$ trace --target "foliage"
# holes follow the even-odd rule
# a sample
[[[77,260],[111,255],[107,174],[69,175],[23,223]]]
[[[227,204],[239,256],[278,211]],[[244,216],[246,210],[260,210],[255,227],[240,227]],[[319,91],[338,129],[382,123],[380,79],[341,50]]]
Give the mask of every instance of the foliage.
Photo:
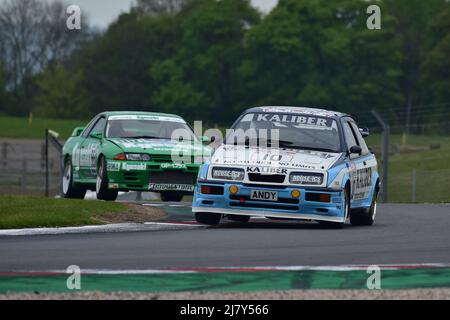
[[[263,15],[251,6],[249,0],[174,0],[170,2],[155,0],[142,0],[128,13],[122,14],[104,33],[92,38],[89,43],[74,50],[69,57],[63,56],[57,58],[31,77],[26,77],[19,87],[9,86],[17,104],[25,91],[34,98],[24,108],[11,108],[5,112],[26,114],[30,108],[41,114],[74,118],[87,117],[105,110],[131,109],[177,113],[190,119],[201,119],[212,124],[229,125],[243,109],[258,105],[290,105],[315,106],[340,110],[363,118],[368,126],[375,123],[369,112],[375,108],[387,118],[392,126],[414,126],[423,122],[435,122],[450,114],[450,58],[450,3],[445,0],[392,0],[374,1],[352,0],[281,0],[269,14]],[[381,6],[381,30],[367,30],[367,8],[371,3]],[[57,109],[60,101],[72,103],[65,113]],[[54,70],[56,64],[62,69]],[[20,0],[36,2],[41,0]],[[83,93],[78,97],[75,91]]]
[[[58,65],[54,70],[49,70],[42,75],[37,81],[37,85],[39,89],[38,94],[35,98],[35,115],[50,118],[71,119],[69,118],[84,119],[87,115],[87,103],[88,99],[86,89],[82,86],[83,74],[81,70],[76,71],[73,73]]]

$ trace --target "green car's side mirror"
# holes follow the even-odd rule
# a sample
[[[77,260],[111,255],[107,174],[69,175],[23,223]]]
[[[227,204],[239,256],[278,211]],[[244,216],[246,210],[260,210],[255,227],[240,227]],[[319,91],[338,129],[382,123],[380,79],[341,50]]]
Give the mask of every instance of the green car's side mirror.
[[[94,133],[90,133],[89,135],[91,138],[98,139],[102,139],[103,137],[103,133],[99,132],[92,132]]]
[[[85,127],[78,127],[76,128],[75,128],[71,136],[73,137],[77,137],[80,136],[83,131],[84,131]]]
[[[217,137],[213,136],[211,137],[205,136],[201,136],[201,140],[203,144],[204,143],[215,142],[215,138]]]

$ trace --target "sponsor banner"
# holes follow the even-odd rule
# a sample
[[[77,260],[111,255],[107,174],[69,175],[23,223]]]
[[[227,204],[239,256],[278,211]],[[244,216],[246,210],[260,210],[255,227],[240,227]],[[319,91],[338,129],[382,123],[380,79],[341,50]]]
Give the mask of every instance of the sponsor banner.
[[[148,189],[152,191],[185,191],[190,192],[194,191],[194,186],[189,184],[164,184],[150,183]]]
[[[282,114],[258,113],[251,113],[246,115],[242,118],[241,122],[271,122],[275,124],[279,127],[286,127],[287,125],[298,128],[325,129],[337,129],[336,121],[331,118],[328,118],[311,115]]]
[[[130,171],[130,170],[143,171],[147,169],[147,167],[145,163],[139,163],[135,164],[123,163],[122,168],[123,170]]]
[[[150,120],[157,121],[172,122],[185,123],[184,119],[174,117],[162,116],[155,116],[157,115],[152,116],[146,115],[115,115],[109,117],[108,120]]]

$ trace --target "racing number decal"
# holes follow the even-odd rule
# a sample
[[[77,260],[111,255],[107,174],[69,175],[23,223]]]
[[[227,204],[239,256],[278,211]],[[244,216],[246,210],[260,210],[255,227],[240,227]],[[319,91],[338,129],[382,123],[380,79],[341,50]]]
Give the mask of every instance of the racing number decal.
[[[96,160],[97,160],[98,153],[100,144],[98,142],[92,143],[93,142],[84,144],[83,142],[83,145],[80,151],[80,166],[84,172],[87,176],[96,176],[97,166]]]
[[[366,194],[369,192],[372,185],[372,170],[373,169],[370,167],[355,170],[352,174],[351,185],[352,200],[357,200],[366,198]]]

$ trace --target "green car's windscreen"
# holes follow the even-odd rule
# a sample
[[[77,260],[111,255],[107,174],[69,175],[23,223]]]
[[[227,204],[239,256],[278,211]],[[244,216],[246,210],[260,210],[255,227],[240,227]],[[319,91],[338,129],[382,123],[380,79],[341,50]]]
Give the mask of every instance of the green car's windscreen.
[[[185,141],[186,140],[197,141],[197,138],[190,128],[182,119],[173,117],[131,116],[111,116],[108,120],[106,131],[106,138],[132,138],[155,139],[178,139],[181,135]]]

